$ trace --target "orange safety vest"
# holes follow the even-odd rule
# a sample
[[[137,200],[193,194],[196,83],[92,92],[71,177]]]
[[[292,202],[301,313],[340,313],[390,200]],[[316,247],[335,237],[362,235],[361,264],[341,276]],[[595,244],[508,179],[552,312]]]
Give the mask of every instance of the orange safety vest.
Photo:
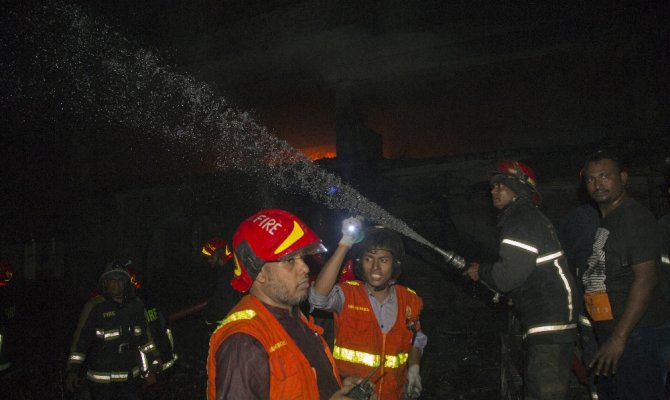
[[[423,306],[423,301],[412,289],[399,285],[394,285],[398,308],[396,323],[386,334],[382,332],[371,305],[368,293],[362,281],[348,281],[340,284],[344,294],[345,300],[340,314],[334,314],[335,330],[335,342],[333,354],[340,372],[342,376],[366,377],[375,367],[382,365],[370,379],[375,385],[375,391],[379,400],[394,399],[402,399],[408,366],[408,359],[414,333],[420,329],[418,319]]]
[[[210,338],[207,366],[208,377],[207,394],[208,400],[216,400],[216,353],[220,345],[230,336],[236,333],[243,333],[252,336],[262,344],[268,354],[270,377],[270,398],[275,400],[292,399],[319,400],[319,394],[315,372],[310,364],[296,344],[276,319],[256,297],[250,294],[243,297],[230,312]],[[325,340],[321,337],[324,349],[333,367],[333,372],[337,381],[341,385],[340,376],[335,366],[335,362]],[[312,319],[308,320],[301,312],[302,321],[312,330],[322,332],[319,327],[315,325]]]

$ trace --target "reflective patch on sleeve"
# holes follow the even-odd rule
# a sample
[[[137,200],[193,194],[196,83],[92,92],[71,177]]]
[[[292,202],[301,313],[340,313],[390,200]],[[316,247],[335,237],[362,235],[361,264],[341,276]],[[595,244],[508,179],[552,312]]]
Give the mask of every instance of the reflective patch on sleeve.
[[[522,243],[511,239],[503,239],[501,243],[511,245],[522,249],[525,250],[534,254],[539,254],[538,249],[527,244]]]

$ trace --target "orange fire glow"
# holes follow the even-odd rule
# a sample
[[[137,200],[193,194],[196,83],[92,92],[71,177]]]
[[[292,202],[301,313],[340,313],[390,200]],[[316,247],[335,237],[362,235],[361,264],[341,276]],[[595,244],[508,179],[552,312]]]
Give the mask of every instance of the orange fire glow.
[[[336,158],[336,151],[330,146],[318,146],[320,147],[315,147],[299,149],[310,159],[313,160],[317,160],[327,158]]]

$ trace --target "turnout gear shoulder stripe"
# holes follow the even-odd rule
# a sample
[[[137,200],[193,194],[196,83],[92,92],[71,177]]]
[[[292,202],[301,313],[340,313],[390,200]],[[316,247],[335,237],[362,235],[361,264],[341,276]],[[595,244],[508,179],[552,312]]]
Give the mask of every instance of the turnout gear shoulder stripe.
[[[504,238],[501,243],[517,247],[532,253],[537,254],[538,254],[538,249],[534,247],[512,239]]]
[[[546,262],[554,260],[562,256],[564,253],[563,251],[559,251],[551,254],[538,257],[536,262],[538,265]]]

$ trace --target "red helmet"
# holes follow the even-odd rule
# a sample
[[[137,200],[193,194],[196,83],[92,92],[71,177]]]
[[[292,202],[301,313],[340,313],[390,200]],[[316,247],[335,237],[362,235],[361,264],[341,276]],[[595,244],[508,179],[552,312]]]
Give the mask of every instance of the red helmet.
[[[228,245],[227,241],[219,237],[215,237],[208,240],[202,248],[201,253],[209,257],[212,256],[219,256],[224,263],[232,259],[233,255],[231,250]]]
[[[142,288],[142,286],[137,276],[137,273],[132,269],[128,267],[126,269],[131,278],[131,282],[137,291],[138,290]]]
[[[13,276],[13,269],[7,260],[0,258],[0,287],[7,286],[10,282]]]
[[[233,235],[232,245],[234,253],[235,268],[231,286],[239,292],[246,292],[251,286],[261,268],[265,263],[279,261],[291,258],[297,255],[314,254],[327,251],[319,237],[296,216],[286,211],[278,209],[266,209],[255,214],[243,221]]]
[[[535,172],[528,165],[516,160],[504,160],[498,164],[496,168],[492,173],[493,176],[500,175],[504,175],[508,177],[514,178],[532,190],[533,194],[533,200],[537,205],[541,199],[540,194],[537,189],[537,180]]]
[[[353,259],[349,259],[342,268],[339,276],[337,282],[340,283],[352,280],[356,280],[356,277],[354,271],[353,263]]]

